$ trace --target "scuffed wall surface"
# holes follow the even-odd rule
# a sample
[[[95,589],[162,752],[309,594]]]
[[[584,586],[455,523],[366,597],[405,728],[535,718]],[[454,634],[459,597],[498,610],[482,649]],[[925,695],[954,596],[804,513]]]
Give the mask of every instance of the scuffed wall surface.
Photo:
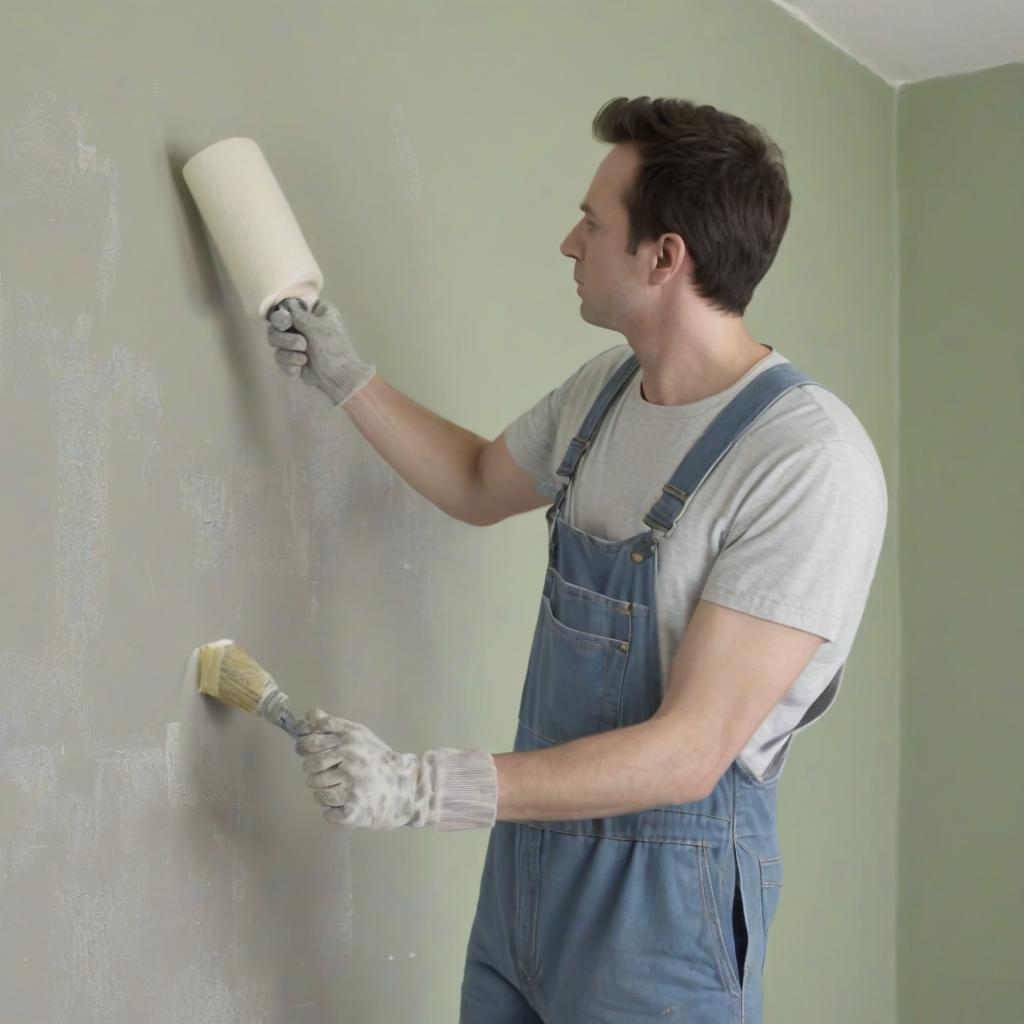
[[[44,90],[7,126],[3,148],[5,224],[27,244],[10,248],[0,276],[4,461],[7,489],[3,552],[6,578],[0,659],[5,698],[0,724],[1,884],[4,892],[5,1016],[42,1021],[221,1021],[322,1020],[339,995],[332,979],[354,955],[350,833],[322,821],[286,735],[201,699],[182,672],[192,645],[232,635],[275,670],[299,711],[311,703],[351,707],[348,689],[431,685],[432,563],[460,528],[403,485],[319,394],[277,374],[261,327],[246,324],[186,205],[181,234],[165,254],[146,247],[152,270],[144,293],[120,299],[119,269],[134,258],[123,251],[120,168],[90,140],[90,119],[54,90]],[[187,293],[162,294],[163,264],[194,258],[212,280],[209,322],[197,328]],[[371,698],[361,713],[394,741],[415,746],[417,737],[393,728]],[[380,959],[414,961],[418,953],[406,942]],[[136,328],[118,323],[117,303],[141,314]],[[235,364],[216,373],[226,332]],[[394,836],[405,858],[422,837]]]

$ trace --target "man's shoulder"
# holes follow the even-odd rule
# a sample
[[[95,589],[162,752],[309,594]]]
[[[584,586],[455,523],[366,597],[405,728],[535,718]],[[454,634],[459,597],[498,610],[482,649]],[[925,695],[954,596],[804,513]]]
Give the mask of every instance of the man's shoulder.
[[[825,384],[814,381],[793,388],[766,409],[741,439],[748,457],[758,463],[785,456],[811,460],[820,458],[824,454],[873,475],[884,494],[885,488],[884,471],[876,449],[866,428],[851,408]]]

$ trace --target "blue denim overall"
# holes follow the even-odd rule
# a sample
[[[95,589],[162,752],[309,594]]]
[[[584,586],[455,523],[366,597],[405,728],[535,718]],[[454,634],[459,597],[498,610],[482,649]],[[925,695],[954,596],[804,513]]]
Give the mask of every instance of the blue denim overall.
[[[768,929],[777,907],[783,875],[775,818],[776,791],[784,756],[768,778],[760,782],[735,760],[705,799],[598,819],[496,823],[490,835],[462,983],[460,1024],[624,1024],[665,1020],[697,1024],[761,1024],[762,980]],[[650,529],[615,543],[572,527],[561,514],[569,486],[609,407],[623,391],[640,364],[632,353],[601,391],[557,471],[566,480],[549,510],[549,559],[522,697],[514,751],[531,751],[650,719],[662,702],[655,592],[658,534],[670,535],[687,501],[753,420],[786,391],[812,381],[788,362],[761,372],[722,410],[684,458],[643,521]]]

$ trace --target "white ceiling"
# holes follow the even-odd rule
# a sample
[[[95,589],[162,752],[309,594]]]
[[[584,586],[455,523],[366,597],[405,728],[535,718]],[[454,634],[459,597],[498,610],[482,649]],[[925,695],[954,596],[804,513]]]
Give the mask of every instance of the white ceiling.
[[[772,0],[815,31],[894,86],[935,77],[954,75],[1024,60],[1024,0]]]

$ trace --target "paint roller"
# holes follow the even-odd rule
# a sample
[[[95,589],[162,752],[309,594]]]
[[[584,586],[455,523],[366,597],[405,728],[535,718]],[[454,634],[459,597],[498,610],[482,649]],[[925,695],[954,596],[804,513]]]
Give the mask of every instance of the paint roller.
[[[191,157],[183,167],[183,176],[247,315],[263,320],[269,317],[286,297],[300,299],[312,310],[323,286],[323,276],[280,186],[258,144],[252,138],[232,137],[208,146]],[[301,366],[285,367],[293,375],[301,371]]]
[[[287,707],[287,695],[282,692],[268,672],[245,651],[230,639],[223,639],[195,648],[190,657],[190,664],[195,664],[198,689],[201,693],[266,719],[294,737],[301,735],[299,722]]]

